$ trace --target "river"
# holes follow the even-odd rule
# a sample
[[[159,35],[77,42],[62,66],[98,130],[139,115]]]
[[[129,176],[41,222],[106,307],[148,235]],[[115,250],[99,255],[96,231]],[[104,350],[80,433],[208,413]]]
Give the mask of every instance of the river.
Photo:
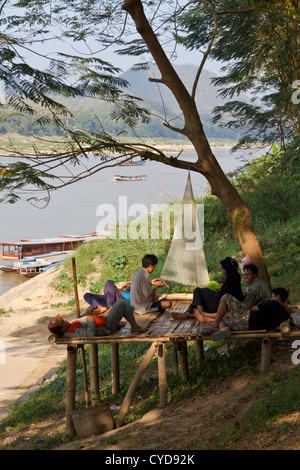
[[[170,200],[179,200],[182,196],[185,188],[188,172],[156,162],[146,162],[142,167],[132,166],[105,169],[89,178],[52,193],[50,203],[43,209],[39,209],[24,201],[20,201],[15,204],[0,204],[0,218],[1,222],[0,235],[0,242],[17,241],[21,238],[28,239],[56,237],[60,235],[77,235],[86,234],[96,231],[101,219],[99,208],[109,204],[116,208],[117,215],[121,197],[126,197],[127,208],[137,203],[142,204],[150,211],[152,204],[156,204]],[[231,172],[241,166],[249,159],[258,157],[261,152],[240,151],[232,154],[229,148],[215,148],[214,153],[220,165],[225,173]],[[5,273],[0,270],[0,295],[16,285],[26,281],[26,277],[13,273]],[[208,187],[206,180],[202,175],[191,172],[191,178],[194,195],[199,196],[204,194]],[[134,175],[143,174],[147,175],[146,181],[126,182],[113,181],[113,174]],[[182,158],[195,161],[195,152],[185,151]],[[0,257],[0,264],[8,264],[8,262],[3,262]]]

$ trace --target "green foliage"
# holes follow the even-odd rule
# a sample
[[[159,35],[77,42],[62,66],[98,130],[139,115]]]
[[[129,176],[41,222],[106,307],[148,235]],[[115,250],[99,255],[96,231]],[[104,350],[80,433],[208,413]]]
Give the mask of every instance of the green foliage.
[[[215,116],[212,122],[223,126],[228,129],[243,129],[244,133],[237,146],[249,145],[259,143],[270,144],[281,141],[285,150],[299,140],[299,108],[292,98],[293,89],[292,85],[298,76],[298,56],[299,50],[297,24],[297,2],[284,1],[280,2],[237,0],[213,1],[217,17],[217,27],[216,36],[210,53],[211,57],[225,64],[219,77],[213,78],[213,82],[218,88],[221,96],[226,99],[226,103],[213,109]],[[181,25],[180,40],[189,50],[206,48],[214,25],[214,18],[209,4],[200,4],[198,8],[193,8],[178,19]],[[241,93],[247,93],[249,97],[248,102],[240,99]]]
[[[110,256],[108,259],[109,262],[112,267],[120,270],[124,269],[127,264],[128,264],[128,260],[125,254],[123,253],[118,253],[118,254]]]

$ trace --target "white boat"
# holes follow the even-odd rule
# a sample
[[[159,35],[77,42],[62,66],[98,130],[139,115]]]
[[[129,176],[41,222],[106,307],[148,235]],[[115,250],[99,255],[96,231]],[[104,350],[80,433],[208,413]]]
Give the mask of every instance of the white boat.
[[[140,175],[132,176],[134,175],[129,176],[123,175],[115,175],[113,176],[114,180],[119,181],[141,181],[146,180],[147,176],[145,175]]]
[[[19,274],[23,275],[27,277],[32,277],[43,272],[47,268],[53,267],[64,262],[73,252],[60,252],[62,253],[56,252],[58,253],[50,253],[46,255],[42,256],[24,258],[24,259],[16,261],[13,263]]]
[[[144,165],[145,161],[146,160],[128,160],[126,161],[125,161],[121,163],[120,162],[120,166],[139,166]]]

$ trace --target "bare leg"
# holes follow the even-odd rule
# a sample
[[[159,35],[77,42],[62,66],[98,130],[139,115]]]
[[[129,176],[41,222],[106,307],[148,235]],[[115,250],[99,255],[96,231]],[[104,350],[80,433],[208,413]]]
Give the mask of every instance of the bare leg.
[[[220,323],[224,316],[226,315],[227,311],[227,302],[226,304],[227,299],[227,295],[226,294],[221,298],[218,309],[216,313],[215,319],[212,324],[212,328],[217,330],[218,329],[220,328]]]
[[[145,330],[137,324],[137,323],[135,319],[133,314],[129,319],[128,317],[128,322],[130,323],[131,327],[131,332],[136,333],[141,333],[145,332]]]
[[[172,306],[172,302],[168,300],[162,300],[161,302],[161,306],[163,310],[168,309],[166,308],[171,308]]]
[[[173,312],[171,316],[175,319],[188,319],[195,318],[195,315],[193,313],[187,312],[183,313],[179,312]]]
[[[213,322],[215,319],[216,318],[216,314],[212,313],[212,314],[207,313],[202,311],[201,313],[198,308],[194,310],[194,314],[198,321],[204,323],[209,322]]]

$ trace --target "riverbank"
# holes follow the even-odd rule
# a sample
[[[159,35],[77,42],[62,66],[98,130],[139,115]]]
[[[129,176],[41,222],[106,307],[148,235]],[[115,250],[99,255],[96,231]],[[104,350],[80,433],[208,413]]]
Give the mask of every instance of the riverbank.
[[[18,134],[9,134],[9,136],[4,134],[5,135],[0,136],[0,151],[1,155],[6,156],[19,155],[15,152],[33,153],[33,149],[32,144],[38,145],[39,150],[45,154],[50,153],[49,146],[49,142],[55,141],[53,142],[58,145],[57,150],[61,144],[61,146],[65,145],[65,141],[57,136],[44,136],[36,142],[33,138]],[[189,151],[194,149],[193,145],[190,144],[188,140],[150,139],[145,139],[146,144],[167,152],[180,151]],[[214,140],[210,139],[209,142],[212,148],[224,148],[231,149],[236,143],[236,141],[215,138]],[[140,140],[138,140],[139,144]]]

